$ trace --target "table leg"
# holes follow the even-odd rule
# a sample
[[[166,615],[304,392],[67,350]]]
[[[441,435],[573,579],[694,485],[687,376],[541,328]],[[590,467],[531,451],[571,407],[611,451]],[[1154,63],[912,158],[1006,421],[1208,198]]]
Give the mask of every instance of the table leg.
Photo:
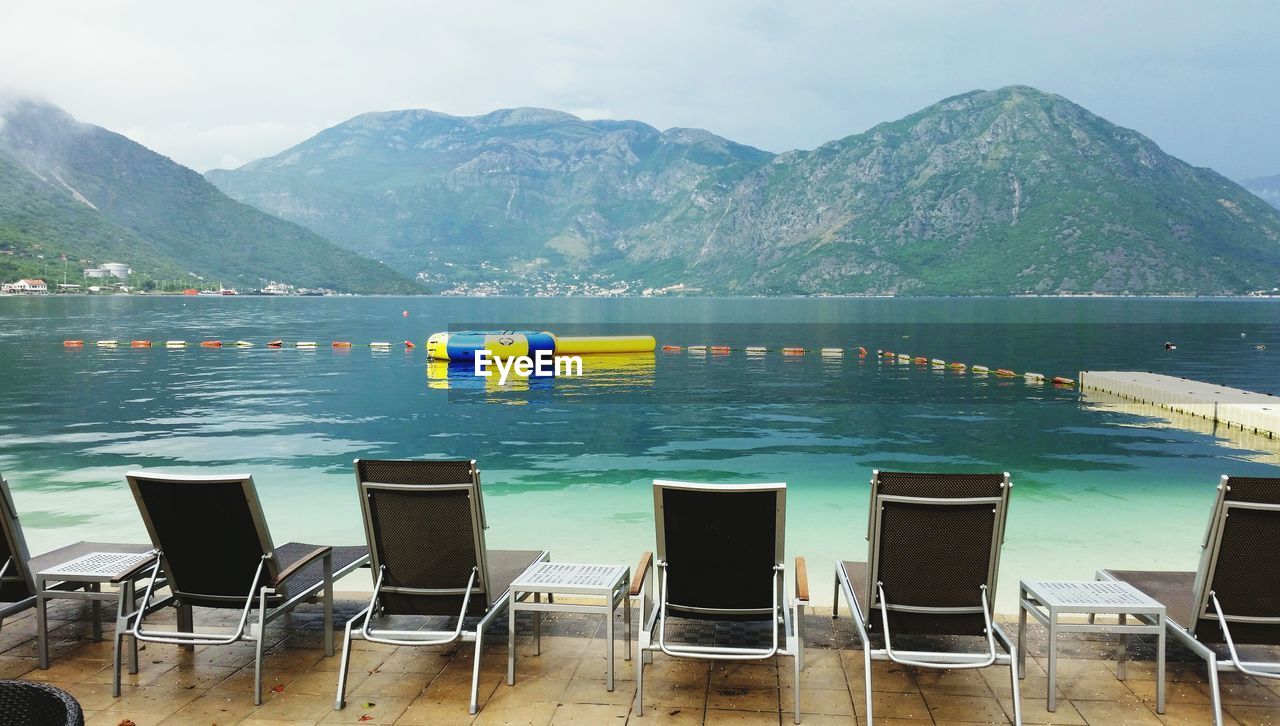
[[[178,632],[192,633],[194,628],[192,606],[184,603],[179,603],[176,607],[176,611],[175,615]],[[195,649],[194,644],[179,645],[180,648],[192,651]]]
[[[101,619],[101,602],[96,598],[91,600],[91,626],[92,640],[96,642],[102,640],[103,635]],[[101,591],[101,585],[98,583],[91,583],[86,586],[86,591],[97,594]]]
[[[1017,637],[1018,661],[1016,665],[1019,678],[1025,678],[1026,672],[1026,651],[1025,638],[1028,614],[1027,610],[1028,604],[1026,600],[1027,594],[1023,588],[1020,592],[1019,617]]]
[[[1165,678],[1166,656],[1165,649],[1166,643],[1165,614],[1158,614],[1154,620],[1159,628],[1158,636],[1157,669],[1157,713],[1163,714],[1165,710]]]
[[[540,657],[540,639],[541,619],[542,615],[540,610],[534,610],[534,654]],[[535,604],[541,604],[541,593],[534,593],[534,600]]]
[[[44,579],[36,579],[37,588],[36,601],[38,641],[38,664],[41,669],[47,669],[49,664],[48,649],[47,604],[43,593],[47,584]]]
[[[1119,634],[1119,640],[1117,664],[1117,677],[1121,680],[1125,680],[1126,670],[1127,648],[1127,634],[1122,629]],[[1123,613],[1118,615],[1119,626],[1122,628],[1127,624],[1127,615]]]
[[[509,628],[508,641],[508,670],[507,679],[508,685],[514,685],[515,669],[515,644],[517,603],[519,599],[519,592],[513,591],[511,594],[511,599],[508,608],[508,624]]]
[[[611,693],[614,689],[614,611],[611,606],[606,612],[607,658],[607,690]]]
[[[1051,607],[1049,611],[1048,636],[1048,676],[1047,711],[1056,712],[1056,690],[1057,642],[1057,614]]]
[[[121,672],[123,656],[121,652],[125,636],[125,625],[129,614],[133,610],[126,604],[131,600],[128,596],[129,583],[121,583],[118,593],[116,622],[113,634],[113,653],[112,666],[113,672],[112,691],[113,697],[120,697],[122,676]]]

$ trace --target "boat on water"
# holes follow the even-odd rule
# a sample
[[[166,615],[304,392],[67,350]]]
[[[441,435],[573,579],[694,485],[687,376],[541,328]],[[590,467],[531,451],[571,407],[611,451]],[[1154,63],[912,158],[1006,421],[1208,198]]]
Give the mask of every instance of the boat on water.
[[[219,285],[219,288],[215,290],[202,290],[198,292],[198,296],[215,296],[236,295],[240,294],[234,289],[226,288]]]

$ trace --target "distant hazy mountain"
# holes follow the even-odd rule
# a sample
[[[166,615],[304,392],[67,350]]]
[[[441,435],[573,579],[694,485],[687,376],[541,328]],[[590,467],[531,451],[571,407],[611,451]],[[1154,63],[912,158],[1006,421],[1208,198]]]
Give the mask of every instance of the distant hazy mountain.
[[[269,278],[304,286],[368,292],[418,292],[421,288],[387,267],[344,250],[311,231],[228,198],[196,173],[118,134],[79,122],[54,105],[21,101],[0,114],[0,252],[0,274],[40,274],[49,259],[49,276],[60,282],[63,268],[59,257],[66,255],[73,281],[79,281],[79,269],[84,263],[121,262],[131,265],[140,278],[194,280],[191,272],[214,284],[256,287]]]
[[[1259,197],[1276,207],[1280,209],[1280,174],[1275,176],[1263,177],[1248,180],[1241,182],[1244,187]]]
[[[1059,96],[1023,86],[957,95],[907,117],[811,150],[772,155],[695,129],[659,130],[638,122],[588,121],[553,111],[520,108],[466,119],[421,110],[366,114],[335,126],[276,156],[206,176],[231,196],[309,227],[347,247],[444,284],[480,280],[544,279],[548,271],[598,273],[650,287],[680,286],[709,293],[809,293],[1234,292],[1273,286],[1280,280],[1280,214],[1228,179],[1171,157],[1138,132],[1120,128]]]

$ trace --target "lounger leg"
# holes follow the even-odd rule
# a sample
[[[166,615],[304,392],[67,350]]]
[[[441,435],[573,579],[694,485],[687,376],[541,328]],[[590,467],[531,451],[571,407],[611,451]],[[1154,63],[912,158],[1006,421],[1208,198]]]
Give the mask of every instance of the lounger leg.
[[[350,657],[352,633],[352,626],[365,615],[368,609],[364,610],[347,622],[344,633],[343,644],[340,662],[337,689],[334,710],[341,710],[345,705],[345,689]]]
[[[324,584],[324,598],[323,602],[324,610],[325,652],[326,658],[334,655],[334,591],[332,550],[323,556]]]
[[[255,640],[255,674],[254,693],[255,705],[261,705],[263,700],[262,693],[262,667],[266,618],[266,596],[267,588],[262,588],[260,592],[259,601],[260,606],[258,624]]]
[[[631,619],[631,602],[627,592],[624,590],[622,594],[624,613],[624,621],[625,645],[624,656],[625,660],[630,661],[632,648],[631,643],[632,634]]]
[[[1019,662],[1019,658],[1023,656],[1023,650],[1015,646],[1011,646],[1010,651],[1010,673],[1012,693],[1012,701],[1014,713],[1014,726],[1021,726],[1022,721],[1020,691]]]
[[[797,672],[803,670],[805,666],[804,659],[805,630],[804,623],[804,605],[797,605],[795,609],[796,652]]]
[[[181,603],[176,603],[176,623],[178,631],[188,633],[193,632],[193,620],[192,605]],[[194,651],[195,647],[193,643],[178,646],[187,650]]]
[[[125,599],[123,603],[127,610],[124,617],[120,618],[121,622],[116,625],[118,630],[122,623],[127,635],[128,627],[128,615],[137,610],[137,602],[136,585],[134,581],[130,580],[122,584]],[[130,648],[130,658],[129,673],[134,674],[139,673],[138,639],[130,636],[129,640]]]
[[[793,658],[793,683],[794,705],[794,724],[800,724],[801,720],[801,698],[800,675],[802,668],[802,651],[798,646],[796,654]]]
[[[1211,655],[1207,660],[1209,672],[1209,684],[1212,700],[1214,726],[1222,726],[1222,710],[1219,681],[1217,662],[1216,656]]]
[[[873,723],[872,672],[872,662],[869,642],[863,642],[864,662],[864,687],[866,715],[866,724],[869,726]]]
[[[636,661],[636,677],[637,687],[635,701],[636,716],[643,716],[643,672],[646,660],[645,656],[647,651],[642,647]],[[642,621],[641,627],[642,629],[646,626]]]
[[[476,631],[475,650],[473,666],[473,677],[471,687],[469,709],[469,714],[474,715],[478,712],[478,683],[480,672],[480,666],[484,629],[481,625]]]

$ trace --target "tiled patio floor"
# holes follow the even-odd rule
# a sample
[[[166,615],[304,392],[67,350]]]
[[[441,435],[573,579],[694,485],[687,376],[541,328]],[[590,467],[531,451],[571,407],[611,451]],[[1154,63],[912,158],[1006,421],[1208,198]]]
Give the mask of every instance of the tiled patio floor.
[[[447,648],[399,648],[358,642],[353,654],[347,709],[333,711],[338,657],[323,657],[319,607],[303,606],[287,625],[268,629],[270,648],[265,667],[267,693],[261,707],[252,704],[253,654],[249,643],[184,651],[172,646],[146,645],[140,654],[140,673],[127,676],[121,699],[111,697],[111,641],[91,642],[86,610],[71,602],[51,606],[53,662],[47,671],[36,668],[35,616],[32,612],[5,622],[0,633],[0,677],[47,681],[72,693],[85,708],[87,724],[304,724],[327,723],[414,724],[790,724],[793,700],[789,661],[738,664],[676,661],[659,653],[646,671],[645,716],[634,714],[635,670],[618,655],[618,684],[612,694],[605,689],[603,626],[598,619],[572,615],[553,617],[544,624],[542,656],[534,656],[522,624],[517,641],[517,684],[506,686],[506,626],[495,627],[482,664],[481,711],[475,718],[466,713],[473,651],[469,643]],[[1150,646],[1135,645],[1126,681],[1116,680],[1113,642],[1071,636],[1060,649],[1057,713],[1045,710],[1044,631],[1035,630],[1029,646],[1028,677],[1022,682],[1024,722],[1060,724],[1210,724],[1210,700],[1202,665],[1177,648],[1170,653],[1167,713],[1154,712],[1154,670]],[[873,676],[877,724],[1008,723],[1012,711],[1006,670],[922,671],[876,662]],[[863,662],[848,622],[818,613],[811,617],[802,688],[803,724],[861,724]],[[1227,673],[1222,680],[1227,723],[1280,724],[1280,684]],[[339,605],[339,623],[361,606],[353,600]],[[197,611],[197,625],[208,623],[208,612]]]

